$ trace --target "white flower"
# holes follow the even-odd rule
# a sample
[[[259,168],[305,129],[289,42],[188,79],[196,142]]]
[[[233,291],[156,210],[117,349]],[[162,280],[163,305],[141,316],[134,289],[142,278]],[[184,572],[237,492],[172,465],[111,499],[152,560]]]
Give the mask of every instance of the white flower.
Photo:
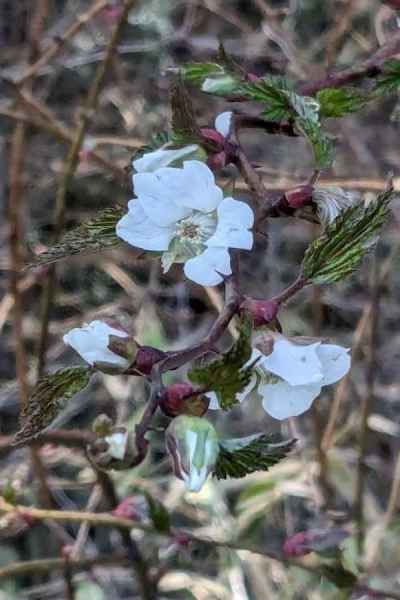
[[[122,460],[125,456],[127,448],[128,440],[128,431],[122,431],[120,432],[115,432],[109,435],[104,438],[108,445],[107,454],[113,458],[118,460]]]
[[[236,396],[240,402],[256,387],[258,379],[257,393],[262,397],[262,406],[269,415],[280,420],[300,415],[309,409],[313,401],[320,393],[323,386],[333,384],[346,375],[350,368],[351,360],[348,349],[336,345],[319,342],[306,344],[301,340],[294,339],[290,340],[279,334],[274,334],[274,343],[272,352],[266,356],[258,349],[254,349],[249,363],[259,359],[255,367],[257,377],[253,377],[251,382],[243,392]],[[210,409],[219,408],[215,394],[209,393]]]
[[[202,285],[211,286],[221,283],[224,276],[231,274],[230,258],[228,248],[252,249],[253,235],[250,230],[254,221],[253,211],[246,203],[229,198],[223,198],[223,192],[216,184],[212,171],[202,161],[184,161],[183,168],[165,167],[154,172],[138,173],[133,178],[137,199],[131,200],[128,205],[129,212],[117,223],[116,230],[118,236],[130,244],[145,250],[162,252],[162,262],[165,273],[174,262],[185,263],[184,270],[187,277]]]
[[[215,120],[215,129],[225,137],[227,137],[230,131],[232,117],[233,113],[229,110],[218,115]]]
[[[195,144],[175,149],[168,149],[169,144],[167,144],[162,147],[152,152],[145,153],[141,158],[134,160],[132,164],[136,172],[152,172],[157,170],[157,169],[171,165],[175,161],[187,158],[197,152],[199,146]]]
[[[111,351],[108,347],[110,340],[110,336],[115,336],[123,338],[129,337],[126,332],[116,329],[101,321],[96,320],[79,328],[74,328],[63,337],[64,343],[71,346],[85,361],[91,365],[95,363],[105,363],[119,367],[126,368],[129,366],[129,361],[121,356]]]

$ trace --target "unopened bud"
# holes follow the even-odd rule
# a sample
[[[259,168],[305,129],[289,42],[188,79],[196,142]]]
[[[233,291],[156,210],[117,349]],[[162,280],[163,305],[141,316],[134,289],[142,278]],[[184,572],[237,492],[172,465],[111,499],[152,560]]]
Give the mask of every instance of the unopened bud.
[[[134,364],[132,365],[132,369],[146,375],[150,374],[154,365],[166,357],[166,353],[162,351],[152,347],[148,346],[141,346],[138,350]]]
[[[271,322],[276,318],[279,308],[279,304],[273,300],[260,300],[247,297],[240,307],[241,311],[247,312],[251,315],[255,327],[260,327]]]
[[[298,209],[312,202],[313,186],[307,184],[292,189],[287,191],[284,195],[290,207],[294,209]]]
[[[99,468],[103,470],[121,470],[129,468],[134,463],[137,456],[137,452],[134,439],[134,435],[130,433],[123,427],[114,427],[108,435],[99,438],[89,445],[88,450],[89,459]]]
[[[174,474],[184,481],[186,488],[190,491],[197,492],[202,488],[208,476],[213,470],[216,464],[220,450],[217,433],[212,425],[204,418],[181,415],[172,421],[166,431],[166,448],[173,462]]]
[[[201,416],[208,410],[209,400],[203,395],[196,394],[195,388],[190,383],[176,383],[167,386],[163,392],[160,402],[160,408],[168,417],[175,417],[181,414],[186,414],[194,416]]]

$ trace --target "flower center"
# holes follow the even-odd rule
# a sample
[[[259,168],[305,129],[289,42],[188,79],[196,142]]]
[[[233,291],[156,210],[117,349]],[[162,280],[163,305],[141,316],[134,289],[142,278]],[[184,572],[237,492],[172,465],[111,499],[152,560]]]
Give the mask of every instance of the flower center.
[[[178,237],[183,238],[187,238],[193,240],[199,237],[199,233],[200,227],[192,222],[185,222],[186,220],[178,224],[176,231]]]

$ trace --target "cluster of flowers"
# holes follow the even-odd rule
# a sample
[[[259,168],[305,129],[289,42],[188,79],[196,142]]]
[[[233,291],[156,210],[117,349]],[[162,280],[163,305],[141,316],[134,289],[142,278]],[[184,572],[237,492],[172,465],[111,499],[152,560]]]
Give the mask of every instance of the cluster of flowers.
[[[116,227],[117,235],[133,246],[160,254],[164,273],[175,263],[183,263],[186,277],[199,284],[206,286],[216,286],[232,273],[229,248],[250,250],[253,245],[253,211],[246,203],[224,196],[222,189],[216,185],[214,175],[208,166],[200,160],[202,150],[195,144],[181,148],[172,148],[168,145],[134,160],[133,186],[136,198],[129,202],[127,214],[121,218]],[[240,403],[251,394],[261,397],[263,409],[272,417],[281,420],[300,415],[309,409],[314,399],[320,394],[322,387],[337,382],[349,371],[351,361],[347,348],[304,338],[288,338],[275,332],[256,328],[253,335],[253,352],[249,363],[255,364],[250,384],[236,397]],[[205,418],[180,414],[178,409],[166,432],[166,446],[173,462],[175,474],[182,479],[189,490],[196,491],[200,489],[215,466],[220,448],[217,432]],[[138,365],[137,345],[134,339],[117,323],[96,320],[81,328],[74,329],[64,336],[64,342],[76,350],[86,362],[98,369],[110,373],[122,373]],[[128,436],[117,432],[105,438],[113,459],[120,460],[124,457]],[[227,112],[217,116],[214,133],[223,141],[230,132],[232,113]],[[169,385],[172,404],[179,405],[183,388],[189,384]],[[211,391],[206,394],[206,408],[213,410],[220,408],[216,394]]]

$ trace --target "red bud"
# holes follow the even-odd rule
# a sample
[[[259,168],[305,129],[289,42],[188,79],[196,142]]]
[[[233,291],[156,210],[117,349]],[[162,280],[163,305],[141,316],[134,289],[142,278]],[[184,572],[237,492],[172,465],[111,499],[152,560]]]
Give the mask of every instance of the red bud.
[[[218,170],[226,166],[227,162],[227,156],[225,151],[221,151],[221,152],[209,154],[207,161],[207,164],[210,168],[212,171]]]
[[[186,400],[189,397],[193,394],[194,390],[193,386],[188,383],[176,383],[167,386],[164,391],[163,396],[160,402],[160,408],[168,417],[175,417],[182,413]]]
[[[147,346],[143,346],[138,349],[135,362],[132,367],[135,370],[139,371],[145,375],[149,375],[154,365],[167,356],[165,353],[155,348]]]
[[[288,557],[304,556],[312,552],[322,552],[327,549],[337,547],[349,534],[345,531],[338,528],[334,528],[330,529],[313,529],[306,531],[300,532],[286,539],[283,548],[284,554]]]
[[[247,298],[240,306],[241,311],[246,311],[250,313],[253,319],[255,327],[259,327],[271,322],[276,318],[279,308],[279,304],[273,300],[259,300],[251,298]]]
[[[224,137],[221,133],[214,129],[210,128],[201,128],[201,132],[202,136],[206,142],[210,142],[215,145],[217,149],[223,148],[225,138]]]
[[[305,204],[309,204],[312,199],[313,187],[307,183],[306,185],[300,186],[287,191],[284,195],[290,207],[295,209],[302,208]]]
[[[120,502],[120,503],[112,512],[113,515],[119,517],[134,520],[140,520],[141,516],[138,510],[138,502],[136,496],[129,496]]]

